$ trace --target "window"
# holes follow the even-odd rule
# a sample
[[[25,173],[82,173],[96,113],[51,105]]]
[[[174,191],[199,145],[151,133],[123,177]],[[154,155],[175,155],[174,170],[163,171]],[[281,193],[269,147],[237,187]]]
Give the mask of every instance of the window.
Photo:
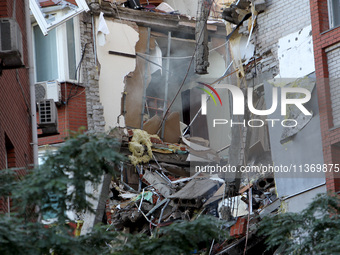
[[[85,0],[29,0],[30,9],[38,24],[42,31],[43,35],[47,35],[48,31],[53,29],[84,11],[88,11],[89,9],[87,5]],[[52,10],[54,11],[59,10],[63,10],[63,15],[58,16],[56,19],[50,20],[48,13]]]
[[[40,82],[52,80],[57,80],[61,82],[66,81],[72,81],[77,80],[77,64],[80,59],[80,37],[78,16],[69,20],[65,23],[50,31],[45,37],[37,24],[33,25],[33,34],[35,69],[35,81]],[[62,14],[58,12],[56,13],[49,14],[51,19],[55,19]]]
[[[16,161],[15,150],[13,145],[11,141],[7,135],[5,133],[5,146],[6,152],[5,156],[6,168],[12,168],[16,167]]]
[[[45,38],[38,26],[34,26],[33,30],[34,34],[35,52],[35,59],[36,81],[38,82],[57,79],[58,77],[58,68],[57,49],[56,30],[52,30]]]
[[[330,28],[332,28],[336,27],[340,25],[340,0],[328,0],[329,18]]]

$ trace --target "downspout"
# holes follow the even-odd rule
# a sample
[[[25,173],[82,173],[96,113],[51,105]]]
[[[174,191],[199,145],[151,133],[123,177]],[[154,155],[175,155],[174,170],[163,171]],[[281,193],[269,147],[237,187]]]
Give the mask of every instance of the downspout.
[[[25,0],[25,4],[26,26],[27,43],[28,65],[29,75],[30,93],[31,113],[32,135],[32,140],[33,152],[34,166],[38,166],[38,144],[37,129],[36,108],[35,95],[34,72],[33,52],[32,33],[31,23],[30,19],[29,0]]]

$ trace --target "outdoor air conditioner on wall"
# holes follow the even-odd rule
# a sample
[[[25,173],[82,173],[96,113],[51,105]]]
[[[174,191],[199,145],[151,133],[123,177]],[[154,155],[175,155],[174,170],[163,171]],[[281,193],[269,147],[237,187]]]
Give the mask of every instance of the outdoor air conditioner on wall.
[[[35,86],[36,102],[39,103],[39,101],[49,99],[53,99],[55,103],[57,103],[61,102],[61,90],[60,83],[57,81],[48,81],[46,82],[36,83]]]
[[[6,69],[6,67],[13,68],[19,67],[23,67],[24,63],[23,62],[23,55],[22,36],[19,25],[14,19],[6,18],[0,18],[0,58],[2,59],[3,69]]]
[[[48,100],[43,100],[39,101],[38,105],[39,117],[39,126],[43,127],[44,126],[50,126],[57,125],[57,110],[53,99],[46,99]]]
[[[42,131],[42,134],[39,134],[38,137],[42,137],[46,136],[59,134],[58,131],[58,118],[57,109],[53,99],[46,99],[48,100],[43,100],[39,101],[38,105],[39,119],[39,127]]]

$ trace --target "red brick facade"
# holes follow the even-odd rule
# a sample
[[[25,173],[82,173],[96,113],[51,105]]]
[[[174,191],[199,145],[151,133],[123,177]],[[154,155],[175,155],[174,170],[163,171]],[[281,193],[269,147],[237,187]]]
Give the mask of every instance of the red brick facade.
[[[32,167],[33,161],[32,132],[30,101],[30,95],[29,72],[28,68],[19,68],[21,69],[3,70],[0,79],[0,170],[6,168],[22,168],[17,171],[19,175],[24,175],[26,171],[23,168]],[[23,43],[23,57],[25,66],[28,67],[27,42],[26,35],[25,0],[16,0],[16,19],[19,24],[22,35]],[[13,7],[13,0],[0,0],[0,18],[12,17]],[[0,198],[0,212],[9,212],[8,204],[11,206],[11,199],[7,198]]]
[[[4,169],[6,166],[6,157],[9,167],[25,167],[33,164],[32,133],[31,125],[30,102],[29,76],[27,68],[21,68],[20,69],[4,70],[0,78],[0,169]],[[28,67],[27,44],[26,38],[25,5],[24,0],[16,0],[16,19],[18,22],[21,30],[23,41],[23,46],[24,64]],[[12,17],[13,4],[13,0],[0,0],[0,18]]]
[[[310,0],[312,25],[314,48],[315,65],[317,81],[317,88],[320,116],[320,120],[322,137],[322,141],[324,160],[325,164],[340,164],[340,149],[339,145],[340,141],[340,128],[333,127],[333,121],[331,101],[329,85],[329,75],[327,59],[327,55],[325,49],[339,42],[340,42],[340,26],[333,29],[329,29],[329,21],[327,0]],[[326,174],[326,183],[328,191],[340,191],[340,174],[333,171]]]
[[[57,107],[58,111],[58,132],[61,134],[40,138],[38,140],[39,145],[44,145],[51,144],[60,143],[64,141],[65,137],[69,136],[70,131],[78,131],[80,127],[85,127],[87,130],[87,120],[86,103],[86,99],[85,88],[83,87],[68,83],[61,83],[62,101],[66,103]]]

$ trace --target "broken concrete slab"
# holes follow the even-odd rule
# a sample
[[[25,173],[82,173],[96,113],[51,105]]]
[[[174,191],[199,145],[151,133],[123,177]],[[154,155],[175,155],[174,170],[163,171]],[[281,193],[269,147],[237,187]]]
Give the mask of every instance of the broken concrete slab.
[[[188,183],[179,191],[169,197],[169,198],[174,199],[175,203],[176,203],[180,206],[196,207],[200,207],[206,199],[207,199],[214,194],[213,193],[219,188],[219,183],[218,181],[214,181],[210,179],[193,179]]]
[[[207,200],[204,204],[203,206],[205,207],[209,205],[222,199],[223,199],[224,195],[223,197],[225,190],[225,182],[214,194],[214,195]]]
[[[169,172],[172,174],[179,176],[188,177],[190,176],[190,170],[189,168],[185,168],[174,164],[170,164],[162,162],[162,163],[159,164]]]
[[[264,208],[262,210],[260,213],[260,215],[261,219],[265,217],[267,215],[271,213],[275,210],[279,208],[281,204],[281,200],[280,199],[276,199],[275,201]]]
[[[166,198],[170,196],[173,192],[173,191],[170,187],[170,183],[166,181],[161,177],[157,173],[146,170],[144,175],[143,176],[144,179],[157,190],[160,194]]]
[[[102,180],[99,185],[95,186],[89,183],[86,187],[88,193],[92,193],[93,197],[94,198],[88,198],[89,202],[92,204],[92,208],[95,212],[88,211],[85,213],[84,218],[84,223],[81,230],[81,235],[85,235],[91,232],[93,227],[98,223],[102,221],[103,216],[105,212],[106,201],[109,194],[110,183],[112,178],[112,176],[108,174],[106,174],[102,176]]]

